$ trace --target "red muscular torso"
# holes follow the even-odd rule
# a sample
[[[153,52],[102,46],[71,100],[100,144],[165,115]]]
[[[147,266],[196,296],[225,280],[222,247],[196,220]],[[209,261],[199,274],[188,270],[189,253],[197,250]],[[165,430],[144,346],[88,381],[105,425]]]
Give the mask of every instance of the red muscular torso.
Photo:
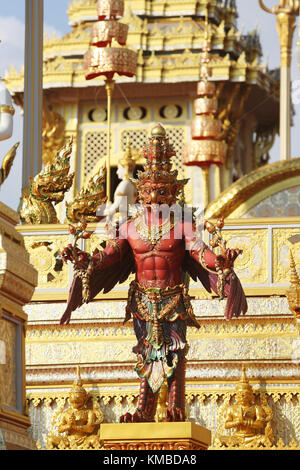
[[[133,220],[123,225],[120,229],[120,238],[117,239],[121,250],[121,255],[127,250],[131,248],[133,253],[136,266],[136,279],[140,285],[149,288],[153,287],[164,289],[168,287],[173,287],[183,283],[181,266],[185,255],[185,251],[188,247],[187,245],[195,236],[191,223],[186,223],[180,222],[168,233],[164,236],[154,245],[146,239],[143,239],[136,229],[135,221]],[[107,256],[104,261],[104,267],[113,264],[120,254],[116,252],[114,247],[109,244],[104,251]],[[215,255],[209,250],[205,250],[204,258],[207,266],[215,268]],[[199,262],[199,250],[193,250],[189,253]]]
[[[181,271],[180,268],[185,252],[185,244],[183,239],[174,239],[174,229],[166,237],[161,239],[154,245],[147,241],[142,239],[136,230],[134,222],[131,222],[128,226],[127,240],[133,252],[136,265],[136,279],[143,287],[154,287],[161,288],[172,287],[182,283]]]

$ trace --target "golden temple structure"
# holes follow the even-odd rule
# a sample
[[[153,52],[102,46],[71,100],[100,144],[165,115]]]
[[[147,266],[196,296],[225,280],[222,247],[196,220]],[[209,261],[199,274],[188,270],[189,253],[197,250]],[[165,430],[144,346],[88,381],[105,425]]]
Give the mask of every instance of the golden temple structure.
[[[93,193],[104,199],[112,195],[117,185],[116,167],[129,142],[134,149],[142,149],[154,121],[162,123],[176,151],[174,166],[182,177],[190,179],[184,193],[184,203],[196,206],[207,200],[205,218],[225,217],[224,238],[230,248],[243,248],[243,254],[236,260],[235,269],[244,287],[249,308],[246,316],[226,321],[223,316],[224,302],[207,293],[199,282],[190,281],[190,293],[195,314],[201,326],[199,330],[188,328],[189,351],[187,355],[186,394],[187,424],[183,431],[197,437],[196,424],[210,431],[213,441],[217,432],[219,414],[233,397],[241,375],[241,366],[246,365],[248,382],[264,394],[264,406],[271,410],[274,445],[283,448],[293,443],[293,448],[300,449],[300,339],[299,335],[300,215],[300,157],[269,163],[269,152],[279,128],[279,76],[264,65],[258,33],[242,34],[237,27],[237,9],[234,1],[218,0],[152,0],[126,0],[124,17],[119,21],[129,25],[127,46],[137,52],[136,78],[117,77],[112,99],[111,142],[111,194],[103,194],[103,179]],[[72,241],[66,216],[66,205],[85,198],[85,189],[105,165],[107,150],[107,102],[103,77],[85,81],[83,58],[90,44],[92,26],[97,20],[97,0],[73,0],[68,9],[70,32],[62,38],[45,38],[43,62],[43,152],[39,159],[46,165],[54,162],[60,149],[72,139],[72,152],[67,170],[74,173],[73,184],[55,209],[57,217],[46,222],[27,219],[16,227],[30,256],[30,262],[38,273],[38,282],[31,300],[24,308],[27,317],[25,347],[27,409],[31,424],[30,436],[44,448],[52,426],[53,416],[68,405],[70,391],[79,364],[84,387],[103,413],[102,429],[107,429],[108,440],[112,439],[110,423],[118,423],[119,415],[135,409],[139,392],[137,377],[133,369],[135,338],[131,321],[123,325],[130,279],[107,294],[98,294],[94,301],[75,310],[70,325],[58,325],[64,311],[73,274],[72,265],[62,263],[61,250]],[[226,157],[222,165],[210,164],[208,177],[203,168],[186,166],[184,158],[186,146],[191,140],[193,119],[200,115],[193,106],[199,97],[217,100],[213,115],[221,130],[220,142],[226,143]],[[199,94],[201,50],[210,42],[209,81],[215,84],[214,96]],[[4,78],[16,105],[24,106],[24,73],[11,68]],[[81,249],[91,252],[108,238],[103,222],[93,222],[87,226],[93,233],[90,238],[81,240]],[[136,161],[137,167],[144,162],[140,156]],[[168,423],[156,422],[155,427]]]

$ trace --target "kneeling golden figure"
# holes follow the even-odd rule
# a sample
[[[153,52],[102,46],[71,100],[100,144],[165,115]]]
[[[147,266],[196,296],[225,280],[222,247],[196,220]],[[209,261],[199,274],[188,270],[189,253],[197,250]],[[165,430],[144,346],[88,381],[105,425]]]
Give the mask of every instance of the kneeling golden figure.
[[[83,387],[78,370],[77,378],[73,385],[69,398],[70,408],[59,412],[57,418],[58,424],[57,428],[60,435],[55,435],[53,430],[47,438],[47,449],[53,449],[57,448],[61,449],[96,448],[98,449],[102,446],[99,438],[99,427],[103,420],[103,416],[99,408],[88,409],[87,403],[89,395]]]
[[[271,447],[274,443],[273,431],[271,426],[272,412],[266,401],[264,394],[260,394],[260,404],[255,403],[255,396],[252,388],[247,379],[244,367],[243,368],[242,377],[235,390],[235,403],[227,407],[224,416],[224,427],[228,430],[234,430],[233,434],[228,436],[222,435],[216,435],[215,442],[222,446],[243,448],[264,447]]]

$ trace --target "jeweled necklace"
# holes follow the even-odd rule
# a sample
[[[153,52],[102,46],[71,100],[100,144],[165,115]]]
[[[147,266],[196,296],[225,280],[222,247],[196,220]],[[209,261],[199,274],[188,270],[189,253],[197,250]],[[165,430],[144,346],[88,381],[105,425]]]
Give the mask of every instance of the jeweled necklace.
[[[143,214],[136,219],[135,223],[135,227],[140,236],[143,240],[148,242],[150,241],[152,245],[156,245],[159,240],[165,235],[170,232],[175,225],[174,221],[174,217],[172,217],[172,220],[167,219],[162,223],[157,225],[155,224],[148,226],[144,218]]]

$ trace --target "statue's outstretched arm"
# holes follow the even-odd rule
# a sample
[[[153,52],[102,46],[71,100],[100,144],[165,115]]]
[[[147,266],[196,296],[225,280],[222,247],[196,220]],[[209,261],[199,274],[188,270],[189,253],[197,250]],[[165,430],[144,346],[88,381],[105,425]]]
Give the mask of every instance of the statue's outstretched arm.
[[[237,249],[228,249],[225,242],[222,240],[219,241],[220,254],[216,255],[202,240],[200,234],[191,223],[184,225],[184,233],[186,245],[190,258],[196,261],[198,266],[196,266],[189,260],[187,264],[189,268],[187,271],[193,279],[196,277],[202,282],[205,288],[209,291],[213,290],[221,299],[227,296],[227,302],[225,312],[225,316],[228,320],[233,316],[238,316],[247,312],[247,303],[243,289],[238,278],[233,270],[234,262],[241,251]]]
[[[84,303],[88,303],[100,292],[106,293],[113,289],[116,284],[124,282],[135,269],[135,265],[131,248],[126,238],[120,236],[119,238],[109,240],[105,249],[100,251],[96,249],[92,255],[86,252],[78,251],[75,257],[81,263],[78,269],[75,268],[75,275],[70,289],[67,307],[60,321],[61,325],[70,323],[71,313]],[[72,258],[72,245],[62,253],[66,260]]]

